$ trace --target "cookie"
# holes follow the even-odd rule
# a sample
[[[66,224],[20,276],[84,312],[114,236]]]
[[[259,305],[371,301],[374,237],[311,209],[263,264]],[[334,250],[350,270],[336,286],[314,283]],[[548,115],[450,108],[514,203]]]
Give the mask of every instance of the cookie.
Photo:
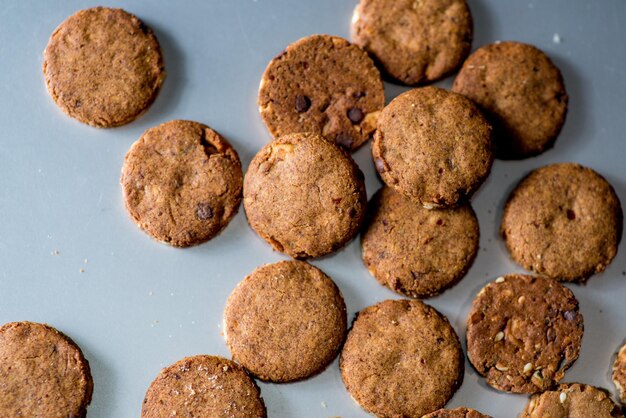
[[[385,183],[401,193],[427,208],[453,206],[470,197],[488,176],[493,160],[491,137],[491,126],[472,102],[463,96],[435,87],[412,89],[396,97],[383,111],[379,119],[372,151],[376,168]]]
[[[620,349],[616,357],[615,361],[613,365],[612,374],[612,379],[618,391],[619,398],[622,405],[626,405],[626,390],[625,392],[626,384],[626,343]]]
[[[332,142],[316,134],[305,133],[287,135],[275,140],[259,151],[250,164],[244,180],[244,207],[251,227],[276,250],[297,258],[319,257],[339,249],[356,235],[365,217],[366,198],[363,174],[348,154]]]
[[[391,2],[383,0],[361,0],[355,9],[352,21],[352,41],[362,47],[375,58],[387,74],[405,84],[428,83],[442,78],[457,69],[470,52],[472,40],[473,28],[471,13],[465,0],[398,0]]]
[[[434,296],[457,283],[467,272],[477,254],[479,241],[479,225],[475,214],[469,203],[457,207],[435,210],[424,209],[389,187],[384,187],[374,195],[370,202],[368,220],[361,238],[363,260],[369,271],[380,283],[394,291],[411,297],[422,298]]]
[[[121,9],[96,7],[79,11],[67,19],[54,31],[44,52],[43,71],[48,91],[58,106],[69,116],[89,125],[106,128],[123,125],[134,120],[154,101],[165,76],[162,57],[158,41],[151,30],[135,16]]]
[[[560,71],[544,53],[533,46],[517,42],[502,42],[480,47],[466,60],[454,81],[452,90],[470,98],[483,110],[494,126],[494,140],[497,158],[505,159],[520,159],[536,155],[552,147],[565,121],[568,104],[568,97]]]
[[[423,416],[422,418],[492,418],[492,417],[480,413],[472,409],[464,407],[460,407],[452,410],[446,409],[441,409],[432,413]]]
[[[346,306],[339,290],[332,280],[320,270],[302,261],[284,261],[260,267],[238,284],[228,299],[224,314],[224,326],[226,341],[234,359],[260,379],[276,382],[288,382],[306,378],[323,370],[336,356],[346,334],[347,322]]]
[[[569,384],[563,384],[554,390],[547,391],[543,393],[534,395],[530,398],[529,402],[519,418],[584,418],[588,417],[599,418],[623,418],[624,416],[620,409],[610,398],[604,390],[588,385],[577,383],[571,383]]]
[[[550,278],[511,274],[499,278],[485,286],[474,299],[467,323],[467,344],[468,358],[479,374],[485,377],[488,384],[498,390],[516,393],[535,393],[550,389],[564,377],[565,371],[578,359],[583,333],[583,318],[579,310],[578,303],[572,291]]]
[[[267,415],[265,406],[258,387],[242,367],[232,361],[216,356],[199,355],[185,358],[163,369],[151,384],[144,399],[141,414],[142,418],[199,417],[265,418]]]
[[[216,236],[229,222],[236,213],[242,198],[242,169],[238,154],[226,140],[210,128],[198,122],[173,120],[147,130],[138,141],[134,143],[125,158],[121,179],[126,207],[130,215],[140,228],[157,240],[178,247],[185,247],[202,243]]]
[[[2,388],[0,392],[0,417],[49,417],[53,418],[84,417],[88,406],[91,401],[93,389],[93,382],[88,362],[84,357],[79,347],[69,338],[50,326],[43,324],[28,322],[13,322],[0,326],[0,380]]]
[[[449,400],[462,383],[464,371],[464,356],[457,336],[447,319],[433,308],[417,300],[388,300],[366,308],[358,314],[349,333],[340,357],[340,370],[346,388],[355,401],[368,412],[380,417],[419,417],[442,408]]]
[[[500,231],[512,258],[524,268],[555,279],[572,282],[583,282],[592,275],[603,271],[616,255],[622,232],[623,218],[620,202],[611,185],[601,176],[593,170],[574,163],[560,163],[550,165],[534,170],[521,181],[510,195],[504,209]]]
[[[385,100],[383,84],[379,72],[365,51],[342,38],[326,35],[312,35],[292,43],[280,54],[269,63],[262,77],[258,99],[259,110],[268,129],[275,138],[288,134],[303,132],[310,132],[320,134],[349,150],[355,150],[368,140],[375,129],[378,116],[384,105]]]

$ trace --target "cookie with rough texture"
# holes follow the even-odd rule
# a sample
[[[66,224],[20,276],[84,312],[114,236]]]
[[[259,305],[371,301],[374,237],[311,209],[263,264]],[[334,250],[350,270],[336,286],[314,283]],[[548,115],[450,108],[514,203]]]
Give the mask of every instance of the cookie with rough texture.
[[[626,343],[620,349],[616,357],[615,361],[613,365],[612,375],[612,379],[618,391],[619,398],[622,405],[626,405],[626,390],[625,392],[626,384]]]
[[[388,187],[384,187],[374,195],[370,202],[368,220],[361,238],[363,260],[369,271],[380,283],[394,291],[413,297],[422,298],[433,296],[454,285],[465,275],[477,254],[479,241],[479,225],[475,214],[469,203],[453,208],[430,210],[420,207],[401,194]]]
[[[544,53],[533,46],[516,42],[502,42],[480,47],[464,63],[454,81],[452,90],[470,98],[483,110],[494,126],[494,140],[497,157],[505,159],[520,159],[539,154],[553,145],[565,121],[568,104],[568,97],[560,71]]]
[[[242,169],[238,154],[226,140],[206,125],[191,121],[173,120],[147,130],[138,141],[134,143],[125,158],[121,179],[126,207],[130,215],[137,225],[157,240],[178,247],[185,247],[202,243],[216,236],[229,222],[236,213],[242,198]]]
[[[29,322],[12,322],[0,327],[0,415],[4,417],[46,417],[53,418],[84,417],[92,396],[93,384],[89,366],[80,349],[71,339],[48,325]]]
[[[592,275],[603,271],[616,255],[622,232],[623,216],[619,199],[611,185],[595,171],[575,163],[558,163],[534,170],[521,181],[510,195],[504,209],[500,231],[512,258],[524,268],[558,280],[574,282],[583,282]]]
[[[619,418],[623,418],[624,416],[619,407],[610,398],[606,391],[592,386],[578,383],[561,384],[558,388],[538,394],[534,395],[530,398],[529,402],[519,418]]]
[[[336,356],[345,337],[347,325],[346,306],[339,290],[332,280],[320,270],[302,261],[284,261],[260,267],[238,284],[228,299],[224,314],[225,339],[234,359],[258,378],[275,382],[287,382],[306,378],[323,370]]]
[[[387,300],[366,308],[358,314],[349,333],[340,357],[340,369],[345,386],[352,397],[365,410],[379,417],[418,417],[442,408],[449,400],[462,383],[464,371],[464,356],[457,336],[447,319],[433,308],[417,300]]]
[[[412,89],[396,97],[383,111],[379,119],[372,151],[376,168],[385,183],[418,203],[428,208],[453,206],[472,195],[489,174],[493,160],[491,137],[492,128],[476,106],[468,99],[458,94],[434,87]]]
[[[48,91],[56,103],[68,116],[95,127],[112,127],[129,123],[141,114],[154,101],[165,76],[162,56],[158,42],[152,31],[135,16],[121,9],[96,7],[79,11],[67,19],[54,31],[44,52],[43,71]]]
[[[275,138],[288,134],[303,132],[310,132],[320,134],[349,150],[355,150],[370,138],[376,127],[376,121],[385,101],[383,84],[379,72],[365,51],[342,38],[326,35],[312,35],[292,43],[280,54],[269,63],[262,77],[258,99],[259,110],[270,132]]]
[[[221,357],[205,355],[199,355],[185,358],[163,369],[151,384],[144,398],[141,414],[142,418],[199,417],[265,418],[267,415],[265,406],[258,387],[241,366],[234,362]]]
[[[429,414],[423,416],[422,418],[492,418],[492,417],[480,413],[472,409],[464,407],[460,407],[452,410],[446,409],[442,409]]]
[[[352,21],[352,40],[362,47],[378,61],[386,73],[395,79],[409,85],[430,82],[440,79],[457,69],[470,52],[472,40],[473,28],[471,13],[465,0],[398,0],[391,2],[384,0],[361,0],[355,9]]]
[[[356,235],[365,217],[366,198],[363,174],[350,156],[338,146],[321,136],[307,133],[286,135],[275,140],[259,151],[250,164],[244,180],[244,207],[251,227],[276,250],[297,258],[319,257],[339,249]]]
[[[474,299],[467,323],[467,347],[469,360],[490,386],[502,391],[517,393],[537,393],[551,388],[563,378],[566,370],[575,362],[579,355],[583,333],[583,318],[579,310],[578,301],[570,290],[551,278],[512,274],[499,278],[485,286]]]

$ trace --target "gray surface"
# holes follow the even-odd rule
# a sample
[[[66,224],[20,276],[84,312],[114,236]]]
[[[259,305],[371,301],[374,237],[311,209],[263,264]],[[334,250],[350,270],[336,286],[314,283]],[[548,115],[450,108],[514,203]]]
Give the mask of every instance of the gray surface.
[[[96,387],[88,417],[138,417],[145,390],[161,368],[185,356],[200,353],[229,354],[220,334],[223,304],[236,283],[260,264],[282,259],[248,228],[242,209],[222,235],[204,245],[180,251],[154,242],[135,227],[124,210],[118,179],[125,152],[144,130],[170,119],[183,118],[205,122],[226,136],[239,152],[245,166],[269,137],[255,107],[258,83],[266,63],[290,42],[311,33],[326,33],[347,36],[354,0],[294,1],[280,0],[108,2],[137,14],[154,28],[164,52],[168,77],[154,105],[142,118],[124,127],[100,131],[67,118],[55,105],[46,92],[41,71],[42,52],[53,29],[75,10],[95,5],[89,2],[7,1],[0,3],[0,278],[0,323],[19,320],[48,322],[73,337],[83,349],[91,365]],[[475,19],[475,47],[497,40],[513,39],[533,43],[547,52],[562,70],[571,99],[567,122],[555,148],[539,157],[519,162],[496,161],[491,176],[473,201],[481,223],[481,252],[467,277],[459,285],[429,302],[448,316],[462,337],[465,319],[475,292],[491,278],[520,269],[511,262],[496,232],[504,199],[515,183],[529,170],[556,161],[576,161],[597,169],[614,185],[622,202],[626,202],[625,136],[626,128],[626,1],[469,0]],[[581,357],[565,378],[611,388],[608,374],[610,359],[626,334],[626,251],[623,247],[607,272],[592,278],[587,286],[571,286],[581,303],[586,325]],[[323,373],[302,383],[282,385],[260,384],[271,417],[368,416],[345,393],[336,362]],[[345,296],[350,314],[394,294],[378,285],[363,266],[356,241],[337,254],[313,262],[335,279]],[[467,363],[465,382],[449,406],[469,405],[497,417],[516,416],[524,407],[527,397],[504,395],[488,388]],[[378,188],[367,145],[354,156],[366,175],[369,196]],[[387,85],[388,98],[403,89]],[[557,32],[562,42],[553,42]]]

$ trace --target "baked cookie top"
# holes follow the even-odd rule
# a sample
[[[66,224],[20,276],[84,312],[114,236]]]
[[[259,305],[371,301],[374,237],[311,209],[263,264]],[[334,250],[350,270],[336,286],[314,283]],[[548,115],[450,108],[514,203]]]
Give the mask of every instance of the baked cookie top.
[[[432,413],[423,416],[422,418],[492,418],[492,417],[480,413],[472,409],[464,407],[453,409],[441,409]]]
[[[620,349],[616,357],[613,365],[612,374],[612,379],[618,391],[619,398],[622,405],[626,405],[626,343]]]

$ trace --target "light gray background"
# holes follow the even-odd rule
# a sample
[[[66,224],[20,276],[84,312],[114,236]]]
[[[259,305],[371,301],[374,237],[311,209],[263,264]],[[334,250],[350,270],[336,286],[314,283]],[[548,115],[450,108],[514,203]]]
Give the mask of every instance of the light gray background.
[[[244,166],[270,138],[257,112],[256,95],[261,74],[269,60],[295,39],[314,33],[328,33],[347,37],[354,0],[293,1],[271,0],[105,2],[132,11],[154,29],[163,49],[168,77],[155,103],[143,117],[124,127],[104,130],[92,128],[66,117],[47,95],[41,71],[42,53],[54,28],[76,10],[98,4],[85,1],[1,1],[0,8],[0,323],[21,320],[47,322],[68,334],[81,346],[91,365],[96,388],[88,417],[138,417],[146,388],[162,367],[189,355],[201,353],[229,355],[220,332],[223,304],[236,283],[259,265],[283,259],[249,229],[242,209],[223,233],[207,244],[182,250],[155,243],[131,222],[123,207],[119,176],[125,152],[144,130],[171,119],[182,118],[205,122],[226,136],[240,153]],[[554,149],[524,162],[495,162],[491,176],[472,201],[481,224],[481,250],[471,271],[459,285],[428,302],[448,316],[463,341],[465,319],[474,295],[486,282],[499,275],[521,270],[510,261],[497,232],[504,199],[518,180],[531,169],[556,161],[577,161],[598,170],[614,185],[622,202],[626,202],[625,136],[626,124],[626,0],[606,0],[469,0],[475,21],[475,47],[498,40],[518,40],[533,43],[548,53],[562,70],[570,97],[569,117]],[[593,277],[587,286],[570,286],[578,298],[586,322],[581,357],[565,378],[611,388],[608,374],[612,355],[626,336],[626,249],[622,248],[606,273]],[[271,417],[367,417],[346,393],[335,361],[326,371],[306,381],[293,384],[260,384]],[[361,263],[358,242],[353,242],[339,253],[313,262],[335,279],[345,296],[351,317],[357,311],[382,299],[399,297],[377,284]],[[464,384],[448,406],[469,405],[497,417],[514,417],[524,408],[527,397],[502,394],[488,388],[467,363]],[[365,174],[369,196],[378,188],[367,144],[354,155]],[[388,100],[405,89],[387,84]],[[438,84],[450,87],[451,79]]]

